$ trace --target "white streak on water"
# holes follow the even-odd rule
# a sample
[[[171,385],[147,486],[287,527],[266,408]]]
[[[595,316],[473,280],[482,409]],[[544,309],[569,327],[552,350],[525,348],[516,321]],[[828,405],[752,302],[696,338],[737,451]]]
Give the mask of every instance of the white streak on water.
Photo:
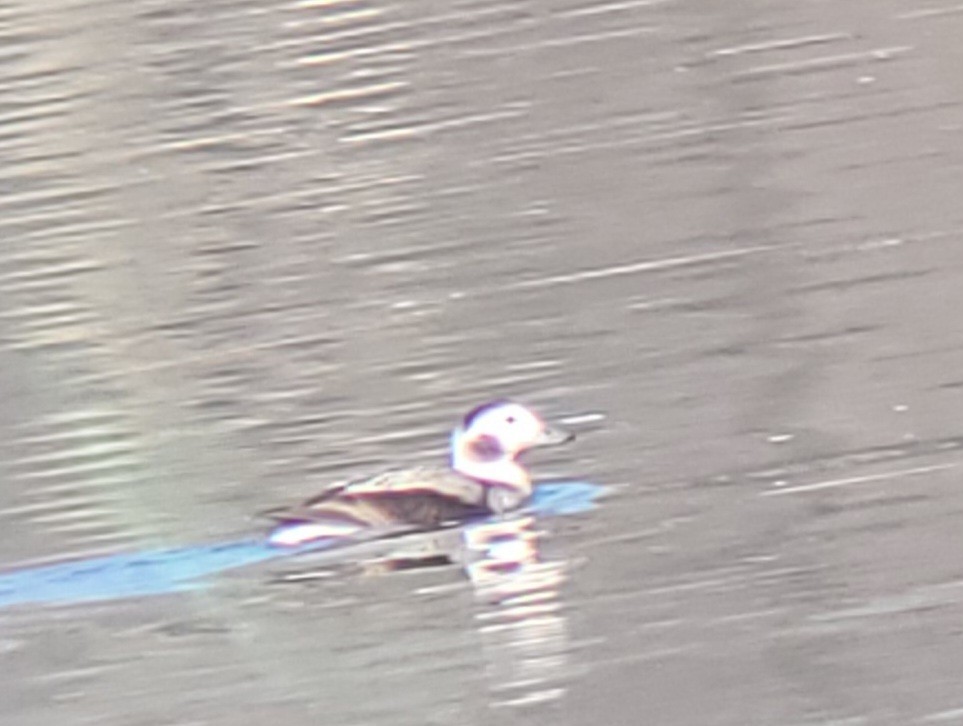
[[[956,708],[935,713],[922,717],[921,722],[926,723],[945,722],[952,721],[958,723],[963,719],[963,708]]]
[[[565,274],[527,280],[508,286],[511,289],[528,289],[549,287],[554,285],[567,284],[633,274],[663,270],[741,257],[752,254],[776,249],[775,245],[761,245],[731,250],[653,260],[586,270]]]
[[[912,11],[896,15],[897,19],[904,20],[909,20],[933,17],[963,12],[963,4],[939,8],[933,8]]]
[[[849,33],[833,33],[827,34],[805,36],[794,38],[774,40],[723,48],[710,52],[709,56],[733,56],[758,52],[793,49],[811,45],[827,43],[844,40],[852,40],[854,36]]]
[[[876,49],[864,52],[833,55],[793,62],[758,66],[736,74],[735,77],[751,77],[770,74],[779,75],[796,73],[829,68],[834,68],[874,61],[885,61],[914,50],[914,46],[895,46]]]
[[[951,469],[957,467],[956,463],[943,464],[892,471],[876,474],[830,480],[795,486],[769,490],[760,493],[761,496],[776,496],[789,494],[802,493],[869,482],[889,480],[909,476],[913,476]]]
[[[575,425],[600,422],[606,419],[605,414],[599,413],[585,413],[587,414],[574,415],[563,418],[559,421],[564,425]]]
[[[580,7],[562,11],[558,13],[558,17],[567,18],[593,16],[630,10],[635,10],[642,7],[650,7],[665,4],[676,0],[631,0],[626,2],[616,2],[601,4],[594,3],[584,7]]]

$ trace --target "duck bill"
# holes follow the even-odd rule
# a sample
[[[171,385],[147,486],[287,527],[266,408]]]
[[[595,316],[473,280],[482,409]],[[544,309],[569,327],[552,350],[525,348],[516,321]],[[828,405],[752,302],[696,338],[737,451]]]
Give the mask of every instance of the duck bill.
[[[561,445],[570,441],[575,438],[574,434],[566,430],[554,427],[546,426],[533,444],[536,447]]]

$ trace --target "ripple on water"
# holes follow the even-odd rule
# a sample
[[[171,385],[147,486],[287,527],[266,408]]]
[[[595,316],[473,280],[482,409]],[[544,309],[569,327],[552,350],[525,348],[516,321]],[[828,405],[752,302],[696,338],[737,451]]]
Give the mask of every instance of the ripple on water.
[[[114,412],[102,410],[79,410],[68,413],[53,414],[35,421],[32,428],[25,428],[19,438],[15,454],[9,461],[10,483],[19,494],[10,500],[0,514],[27,529],[48,534],[70,551],[113,546],[132,541],[142,532],[135,521],[123,514],[130,511],[131,490],[140,478],[142,467],[136,436],[121,416]]]

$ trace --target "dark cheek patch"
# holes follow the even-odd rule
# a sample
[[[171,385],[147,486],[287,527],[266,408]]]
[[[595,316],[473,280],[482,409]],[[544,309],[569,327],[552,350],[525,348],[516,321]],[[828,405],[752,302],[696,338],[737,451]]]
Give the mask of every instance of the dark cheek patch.
[[[474,459],[485,462],[498,460],[504,456],[504,451],[499,442],[495,437],[487,435],[483,435],[476,438],[470,442],[468,447],[471,454]]]

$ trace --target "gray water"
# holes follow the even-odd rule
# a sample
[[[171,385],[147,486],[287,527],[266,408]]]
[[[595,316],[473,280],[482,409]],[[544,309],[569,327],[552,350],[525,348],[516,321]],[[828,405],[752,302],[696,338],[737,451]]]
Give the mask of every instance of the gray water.
[[[963,256],[963,7],[951,0],[753,0],[584,3],[107,0],[94,3],[13,0],[0,5],[0,558],[7,565],[226,538],[259,531],[252,513],[307,496],[333,480],[441,457],[449,425],[466,409],[489,398],[518,395],[552,417],[591,421],[575,446],[532,461],[539,476],[583,479],[614,487],[598,511],[541,523],[545,583],[525,608],[484,597],[457,566],[382,575],[351,572],[304,580],[268,570],[231,574],[206,592],[74,606],[18,608],[0,612],[0,721],[4,726],[202,724],[919,724],[963,722],[963,559],[960,555]]]

